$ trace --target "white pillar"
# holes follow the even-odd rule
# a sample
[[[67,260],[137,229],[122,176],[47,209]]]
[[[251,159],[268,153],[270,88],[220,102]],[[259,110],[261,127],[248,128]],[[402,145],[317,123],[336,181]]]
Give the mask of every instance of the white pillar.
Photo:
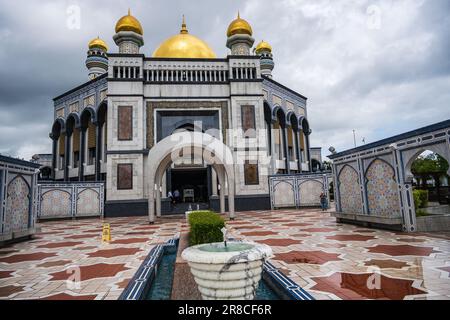
[[[229,214],[230,220],[234,220],[235,218],[235,184],[234,180],[229,177],[228,176],[227,182],[228,180],[228,196]]]
[[[217,178],[217,174],[214,168],[211,169],[212,183],[212,196],[217,196],[218,194]]]

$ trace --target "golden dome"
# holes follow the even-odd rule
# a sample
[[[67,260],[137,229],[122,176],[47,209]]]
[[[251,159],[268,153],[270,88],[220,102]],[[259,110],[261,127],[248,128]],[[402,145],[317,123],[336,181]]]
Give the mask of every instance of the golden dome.
[[[264,41],[262,41],[257,45],[256,49],[256,53],[259,54],[261,51],[266,50],[270,52],[272,52],[272,48],[271,45],[263,40]]]
[[[251,36],[253,32],[251,27],[249,23],[245,20],[240,18],[240,14],[238,12],[238,16],[237,19],[233,20],[229,26],[227,32],[227,36],[229,37],[233,35],[240,34],[247,34]]]
[[[180,33],[165,40],[153,53],[152,57],[157,58],[215,58],[217,57],[213,50],[209,46],[209,45],[200,39],[188,33],[185,22],[183,17],[182,29],[181,29]]]
[[[92,49],[96,47],[100,48],[106,51],[108,51],[108,47],[105,41],[104,41],[98,37],[89,42],[89,49]]]
[[[118,21],[115,28],[116,33],[120,32],[121,31],[130,31],[143,35],[143,31],[142,27],[140,23],[135,17],[131,15],[130,8],[128,11],[128,15],[124,16],[118,20]]]

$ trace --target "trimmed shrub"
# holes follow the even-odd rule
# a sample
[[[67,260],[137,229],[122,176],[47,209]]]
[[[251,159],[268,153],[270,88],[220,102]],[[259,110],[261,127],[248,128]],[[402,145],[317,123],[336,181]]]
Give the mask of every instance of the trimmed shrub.
[[[421,200],[422,207],[420,208],[424,208],[428,207],[429,199],[429,194],[428,190],[417,190],[419,191],[419,195]]]
[[[190,246],[208,243],[223,242],[223,235],[221,229],[225,227],[225,220],[219,215],[214,212],[210,211],[193,211],[189,216],[190,231],[189,238],[189,242]]]
[[[429,198],[429,192],[426,190],[414,190],[413,193],[414,202],[416,210],[427,207],[428,206]]]
[[[414,203],[416,211],[418,211],[421,207],[422,204],[419,192],[419,190],[413,190],[413,195]]]

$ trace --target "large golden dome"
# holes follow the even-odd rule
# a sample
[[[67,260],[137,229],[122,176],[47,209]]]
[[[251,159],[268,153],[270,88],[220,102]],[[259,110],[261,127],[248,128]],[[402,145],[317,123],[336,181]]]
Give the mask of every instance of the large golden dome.
[[[227,36],[229,37],[238,34],[246,34],[252,36],[253,32],[251,27],[249,23],[245,20],[240,18],[240,14],[238,12],[238,16],[237,19],[233,20],[229,26],[227,32]]]
[[[152,56],[155,58],[215,58],[217,57],[213,50],[209,46],[209,45],[200,39],[188,33],[185,22],[183,16],[182,30],[181,28],[180,34],[171,37],[166,40],[154,51]]]
[[[133,16],[131,14],[130,10],[128,10],[128,15],[124,16],[118,20],[118,21],[115,28],[116,33],[120,32],[121,31],[130,31],[135,32],[141,35],[143,35],[143,29],[139,21]]]
[[[89,49],[92,49],[96,47],[103,49],[104,51],[108,51],[108,47],[105,41],[104,41],[98,37],[89,42],[89,46],[88,44]]]

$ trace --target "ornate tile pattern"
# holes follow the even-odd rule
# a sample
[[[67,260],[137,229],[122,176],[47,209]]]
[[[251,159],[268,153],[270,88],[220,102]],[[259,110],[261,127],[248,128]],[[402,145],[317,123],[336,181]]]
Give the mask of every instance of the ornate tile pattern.
[[[362,204],[361,193],[358,174],[352,167],[346,165],[341,171],[338,178],[340,186],[340,201],[342,212],[351,213],[362,213]]]
[[[77,205],[77,215],[81,216],[98,215],[100,208],[100,196],[98,192],[92,189],[85,189],[78,194]]]
[[[30,208],[30,189],[27,183],[22,176],[18,175],[10,183],[8,187],[8,193],[6,201],[5,224],[5,232],[17,231],[26,230],[29,224]]]
[[[306,290],[317,299],[450,299],[450,237],[439,234],[409,234],[371,229],[336,223],[328,211],[324,213],[317,209],[303,210],[286,210],[237,213],[237,221],[227,222],[232,238],[261,242],[272,246],[275,256],[270,263],[292,279],[297,285]],[[105,219],[112,227],[112,242],[108,244],[101,243],[102,219],[92,219],[46,222],[40,224],[42,231],[34,241],[18,243],[0,251],[0,299],[117,299],[153,247],[172,238],[182,230],[187,229],[185,218],[178,219],[159,218],[156,225],[150,227],[145,218],[123,218]],[[82,280],[80,289],[68,289],[66,285],[69,267],[80,266]],[[380,290],[366,286],[376,274],[380,275]],[[58,243],[83,242],[72,246],[58,247]],[[422,240],[411,244],[404,242],[411,239]]]
[[[375,160],[368,169],[366,174],[367,184],[367,194],[370,214],[387,217],[399,216],[399,206],[398,187],[395,178],[395,174],[393,168],[387,163],[381,160]]]
[[[320,197],[316,196],[319,195],[323,192],[323,185],[321,182],[313,180],[309,180],[299,185],[300,203],[305,206],[319,206],[320,204]]]
[[[53,190],[55,191],[50,191],[42,195],[41,206],[41,211],[45,217],[54,217],[58,216],[69,217],[71,216],[71,193],[61,190]]]

